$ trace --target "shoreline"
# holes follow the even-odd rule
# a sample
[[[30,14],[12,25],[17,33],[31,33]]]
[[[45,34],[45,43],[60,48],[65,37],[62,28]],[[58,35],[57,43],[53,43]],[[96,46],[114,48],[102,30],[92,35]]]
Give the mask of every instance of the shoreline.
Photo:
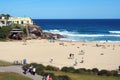
[[[103,41],[88,41],[80,40],[82,41],[75,40],[77,41],[73,40],[55,40],[58,41],[71,42],[104,42],[108,43],[106,42],[111,43],[120,43],[120,41],[108,41],[110,40],[106,41],[105,40]]]
[[[68,66],[68,67],[72,66],[76,68],[84,68],[89,69],[94,68],[103,69],[112,70],[116,70],[120,64],[119,61],[120,61],[119,57],[120,57],[119,51],[120,53],[120,44],[119,42],[115,43],[107,42],[76,42],[72,41],[72,42],[61,41],[49,42],[48,40],[42,39],[40,40],[28,40],[26,41],[26,45],[22,45],[25,43],[22,41],[17,41],[0,42],[0,50],[1,51],[0,54],[1,55],[0,59],[3,60],[13,62],[16,60],[21,60],[26,59],[28,63],[34,62],[43,64],[44,65],[50,65],[55,66],[60,68],[64,66]],[[69,59],[69,55],[70,53],[74,54],[74,59]],[[77,60],[77,65],[75,66],[73,66],[75,62],[76,58]],[[50,61],[51,57],[53,60],[53,62],[51,64]],[[84,54],[79,54],[82,50]],[[82,63],[80,63],[83,58],[84,62]],[[65,44],[60,44],[61,42]]]

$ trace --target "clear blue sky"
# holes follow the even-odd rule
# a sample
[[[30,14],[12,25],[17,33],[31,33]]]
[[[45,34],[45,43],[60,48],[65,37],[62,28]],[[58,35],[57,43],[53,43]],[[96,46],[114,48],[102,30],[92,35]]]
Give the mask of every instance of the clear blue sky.
[[[0,14],[3,13],[7,14],[6,13],[10,14],[14,16],[29,16],[33,18],[33,19],[37,18],[42,19],[96,19],[112,18],[119,18],[120,20],[120,0],[0,0]]]

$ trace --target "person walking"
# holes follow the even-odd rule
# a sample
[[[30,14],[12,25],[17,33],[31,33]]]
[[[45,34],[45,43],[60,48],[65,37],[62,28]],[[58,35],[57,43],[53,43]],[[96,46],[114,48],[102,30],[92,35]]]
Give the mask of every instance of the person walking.
[[[48,80],[53,80],[51,76],[50,76]]]
[[[75,59],[74,66],[77,66],[78,62],[77,59]]]
[[[32,73],[33,66],[31,65],[29,68],[29,72]]]
[[[35,75],[36,69],[37,68],[33,68],[32,74]]]
[[[26,66],[23,68],[24,72],[22,73],[26,74],[28,70],[27,66]]]
[[[46,78],[46,80],[49,80],[50,76],[49,73]]]

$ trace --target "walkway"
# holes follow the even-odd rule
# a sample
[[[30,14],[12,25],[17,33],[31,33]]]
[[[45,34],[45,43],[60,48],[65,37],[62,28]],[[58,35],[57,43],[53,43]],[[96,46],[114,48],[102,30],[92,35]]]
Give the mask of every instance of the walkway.
[[[23,74],[23,71],[21,67],[23,66],[8,66],[6,67],[0,67],[0,72],[14,72],[20,74],[21,74],[30,78],[34,80],[41,80],[42,77],[36,74],[35,76],[30,74],[30,73],[25,74],[27,75]]]

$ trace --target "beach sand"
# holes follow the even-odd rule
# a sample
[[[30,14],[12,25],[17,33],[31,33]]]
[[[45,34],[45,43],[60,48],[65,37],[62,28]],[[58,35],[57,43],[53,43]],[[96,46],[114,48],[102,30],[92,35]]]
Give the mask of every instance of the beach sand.
[[[4,60],[6,61],[13,62],[16,60],[21,60],[26,59],[28,63],[34,62],[43,64],[44,65],[52,65],[60,68],[64,66],[69,66],[67,67],[73,66],[76,68],[84,68],[89,69],[96,68],[101,69],[114,70],[118,69],[118,66],[120,66],[120,43],[118,42],[115,43],[111,42],[112,43],[108,42],[104,43],[105,42],[59,42],[61,41],[50,42],[47,40],[41,39],[43,40],[27,40],[27,45],[22,45],[25,43],[22,41],[16,41],[0,42],[0,60]],[[69,55],[70,53],[74,54],[74,58],[70,59],[69,60]],[[75,66],[75,59],[77,63]],[[53,59],[54,60],[50,62],[51,59]]]

